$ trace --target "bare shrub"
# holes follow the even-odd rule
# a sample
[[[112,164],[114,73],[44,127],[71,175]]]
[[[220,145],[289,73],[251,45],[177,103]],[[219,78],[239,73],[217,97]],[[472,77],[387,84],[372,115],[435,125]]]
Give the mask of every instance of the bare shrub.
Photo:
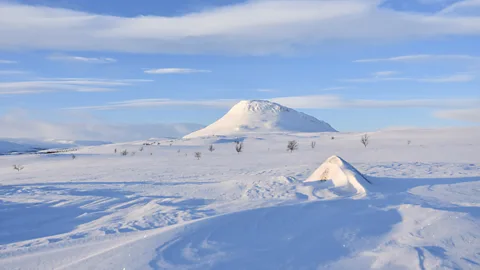
[[[139,150],[141,153],[144,149],[144,148],[143,145]]]
[[[72,154],[71,157],[74,161],[76,159],[76,155],[74,154]]]
[[[208,149],[211,153],[212,152],[216,150],[215,149],[213,145],[210,145]]]
[[[196,160],[199,160],[201,158],[202,154],[201,152],[195,152],[194,156],[196,156],[194,157],[198,159]]]
[[[18,171],[18,172],[24,169],[24,167],[20,165],[13,165],[13,169]]]
[[[114,153],[117,153],[117,149],[115,147]]]
[[[126,149],[124,150],[121,152],[120,151],[121,156],[127,156],[128,155],[128,151]]]
[[[287,150],[291,152],[292,153],[293,151],[298,149],[298,142],[294,140],[290,141],[289,141],[287,145]]]
[[[237,141],[235,147],[235,149],[238,154],[242,152],[243,150],[243,142]]]
[[[361,142],[364,146],[366,148],[368,146],[370,137],[368,136],[370,135],[366,134],[361,137]]]
[[[336,138],[333,136],[332,135],[331,140],[334,140]]]
[[[407,143],[407,145],[410,145],[411,144],[411,140],[408,140]]]
[[[311,147],[313,150],[316,146],[316,143],[317,142],[313,141],[311,143]]]

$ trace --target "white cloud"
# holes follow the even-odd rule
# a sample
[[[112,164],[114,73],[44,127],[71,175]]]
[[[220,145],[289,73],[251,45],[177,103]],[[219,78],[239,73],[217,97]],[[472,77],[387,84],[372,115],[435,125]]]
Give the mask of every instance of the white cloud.
[[[369,83],[391,81],[408,81],[426,83],[450,83],[469,82],[475,80],[476,77],[472,74],[454,74],[452,75],[434,77],[415,78],[411,77],[389,77],[385,76],[385,77],[380,76],[363,78],[347,79],[341,81],[353,83]]]
[[[104,105],[90,106],[67,108],[73,110],[111,110],[120,109],[137,108],[156,107],[179,106],[190,106],[209,107],[224,108],[228,108],[232,106],[238,102],[238,100],[229,99],[209,100],[183,100],[161,99],[139,99],[135,100],[131,100],[116,102],[111,102]]]
[[[16,64],[17,62],[16,61],[8,60],[4,60],[0,59],[0,64]]]
[[[343,90],[351,88],[349,87],[327,87],[329,88],[324,88],[320,90],[322,91],[332,91]]]
[[[466,0],[464,1],[460,1],[453,4],[440,11],[439,14],[446,15],[470,15],[474,14],[471,12],[476,12],[477,15],[480,14],[480,0]]]
[[[69,121],[64,123],[58,121],[58,123],[33,119],[27,111],[21,110],[16,110],[0,116],[0,138],[19,138],[42,139],[88,140],[99,140],[119,142],[122,141],[143,140],[153,137],[180,137],[203,127],[197,124],[110,124],[88,117],[79,117],[75,115],[69,115]]]
[[[149,74],[182,74],[201,73],[209,73],[212,71],[208,70],[193,69],[181,68],[163,68],[159,69],[149,69],[144,71],[144,73]]]
[[[439,118],[454,120],[462,121],[467,122],[480,123],[480,108],[478,107],[476,108],[461,109],[447,110],[443,110],[435,112],[434,115],[435,116]]]
[[[101,58],[89,57],[76,56],[59,54],[55,54],[47,57],[47,59],[54,61],[78,62],[82,63],[101,64],[113,63],[117,62],[117,60],[112,58],[108,58],[102,57]]]
[[[27,71],[17,70],[0,70],[0,75],[21,75],[29,73]]]
[[[392,71],[380,71],[373,73],[373,76],[378,77],[387,77],[398,74],[400,72]]]
[[[4,82],[0,82],[0,95],[29,94],[36,94],[40,93],[64,91],[85,92],[101,92],[115,91],[120,87],[130,86],[137,82],[145,82],[150,80],[111,80],[103,79],[81,78],[56,78],[54,79],[50,79],[26,81]]]
[[[292,108],[315,109],[340,108],[453,108],[467,106],[480,106],[480,98],[464,99],[419,99],[397,100],[379,100],[357,99],[347,99],[333,95],[315,95],[313,96],[302,96],[275,98],[271,100],[273,101]]]
[[[264,92],[269,93],[276,92],[276,90],[272,89],[264,88],[260,88],[262,89],[257,89],[257,92]]]
[[[335,95],[311,95],[309,96],[296,96],[272,98],[271,101],[293,108],[310,109],[356,108],[390,108],[394,107],[401,108],[456,108],[466,106],[480,106],[480,98],[460,99],[419,99],[397,100],[380,100],[358,99],[348,99]],[[201,107],[224,108],[230,108],[240,100],[234,99],[200,100],[184,100],[162,99],[139,99],[137,100],[129,100],[117,102],[112,102],[102,105],[66,108],[70,110],[116,110],[153,107],[196,106]]]
[[[417,55],[408,55],[400,56],[385,58],[379,58],[363,59],[352,61],[357,63],[380,62],[404,62],[425,61],[431,61],[438,60],[449,61],[447,60],[456,61],[475,61],[480,60],[480,56],[462,55],[440,55],[422,54]]]
[[[397,11],[381,7],[381,1],[373,0],[347,0],[339,1],[305,0],[261,1],[251,0],[244,3],[204,10],[198,12],[169,17],[153,16],[123,17],[86,13],[66,9],[24,5],[7,2],[0,2],[0,49],[82,51],[109,51],[175,53],[218,53],[261,54],[284,53],[300,49],[302,45],[310,46],[329,41],[366,41],[370,42],[439,37],[459,35],[463,36],[480,34],[480,16],[448,16],[440,14],[426,14]]]

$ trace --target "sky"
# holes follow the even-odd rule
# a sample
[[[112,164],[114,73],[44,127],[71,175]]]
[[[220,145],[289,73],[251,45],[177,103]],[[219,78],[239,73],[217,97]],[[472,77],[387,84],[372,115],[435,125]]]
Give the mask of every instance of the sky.
[[[479,125],[480,121],[480,0],[242,0],[194,0],[176,1],[136,0],[0,0],[0,137],[35,137],[78,136],[82,139],[106,138],[110,134],[75,133],[57,134],[59,129],[97,125],[143,126],[142,130],[151,125],[182,123],[210,124],[227,112],[230,107],[242,99],[267,99],[309,114],[327,122],[339,131],[372,131],[382,129],[416,127],[429,128]]]

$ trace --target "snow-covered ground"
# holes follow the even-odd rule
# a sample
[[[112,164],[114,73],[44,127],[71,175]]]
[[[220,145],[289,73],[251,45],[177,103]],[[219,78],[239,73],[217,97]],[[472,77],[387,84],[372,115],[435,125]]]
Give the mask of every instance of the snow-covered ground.
[[[251,134],[237,138],[229,137],[198,138],[182,140],[162,140],[159,145],[142,146],[143,142],[84,147],[72,154],[0,156],[0,269],[304,269],[480,269],[480,128],[455,128],[457,129],[383,131],[370,133],[370,143],[366,149],[360,142],[361,133],[347,133]],[[341,189],[326,182],[305,182],[328,157],[337,155],[350,164],[336,161],[340,169],[358,169],[371,183],[358,181],[365,189]],[[290,154],[286,149],[288,140],[298,140],[299,149]],[[244,141],[244,151],[238,155],[235,150],[235,140]],[[13,170],[12,165],[22,165],[24,170]],[[201,159],[195,159],[194,152],[201,152]],[[207,151],[212,143],[216,151]],[[121,156],[122,150],[127,150],[129,155]],[[311,141],[316,141],[316,148],[311,148]]]

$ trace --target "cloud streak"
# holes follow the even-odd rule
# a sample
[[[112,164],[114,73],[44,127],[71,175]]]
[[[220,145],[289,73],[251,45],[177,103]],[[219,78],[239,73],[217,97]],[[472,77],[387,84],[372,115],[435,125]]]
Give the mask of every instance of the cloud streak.
[[[99,140],[119,142],[123,141],[142,140],[154,137],[180,137],[203,127],[202,125],[195,124],[112,124],[97,120],[87,116],[80,117],[74,114],[68,114],[68,122],[55,122],[33,119],[28,111],[20,110],[14,110],[0,116],[0,138],[19,138],[42,139],[87,140]]]
[[[341,81],[352,83],[373,83],[377,82],[400,81],[406,81],[424,83],[460,83],[471,82],[477,78],[472,74],[454,74],[450,75],[435,77],[426,77],[422,78],[404,77],[399,77],[379,76],[363,78],[345,79]]]
[[[181,68],[162,68],[158,69],[148,69],[144,71],[144,73],[149,74],[183,74],[202,73],[209,73],[212,71],[208,70],[195,69]]]
[[[113,58],[109,58],[103,57],[99,58],[91,57],[87,57],[68,55],[51,55],[46,58],[53,61],[76,62],[82,63],[99,64],[106,64],[113,63],[117,62],[117,60]]]
[[[0,70],[0,76],[3,75],[19,75],[28,74],[28,72],[27,71],[17,70]]]
[[[480,56],[464,55],[443,55],[421,54],[416,55],[409,55],[399,56],[386,58],[382,58],[360,59],[352,62],[359,63],[363,63],[384,62],[410,62],[433,61],[480,61]]]
[[[83,92],[107,92],[116,91],[120,87],[130,86],[138,82],[147,82],[151,80],[113,80],[103,79],[81,78],[56,78],[54,79],[35,80],[27,81],[0,82],[0,95],[10,95],[33,94],[64,91]]]
[[[456,108],[464,106],[480,106],[480,99],[476,98],[464,99],[418,99],[396,100],[380,100],[358,99],[348,99],[335,95],[312,95],[308,96],[296,96],[272,98],[271,101],[293,108],[304,109],[330,109],[353,108]],[[162,99],[138,99],[136,100],[129,100],[117,102],[111,102],[104,105],[66,108],[72,110],[117,110],[156,107],[193,106],[216,108],[229,108],[241,100],[233,99],[205,100],[184,100]]]
[[[18,62],[10,60],[6,60],[0,59],[0,64],[15,64]]]
[[[261,1],[251,0],[246,2],[170,17],[152,16],[141,16],[132,18],[86,13],[66,9],[27,5],[4,2],[0,2],[0,49],[82,51],[115,51],[141,53],[222,53],[255,55],[262,54],[280,54],[298,50],[305,46],[313,46],[329,41],[341,42],[362,41],[375,42],[411,39],[421,39],[446,36],[465,36],[480,35],[480,16],[471,16],[413,13],[391,10],[380,6],[382,1],[361,0],[326,1],[304,0]]]

